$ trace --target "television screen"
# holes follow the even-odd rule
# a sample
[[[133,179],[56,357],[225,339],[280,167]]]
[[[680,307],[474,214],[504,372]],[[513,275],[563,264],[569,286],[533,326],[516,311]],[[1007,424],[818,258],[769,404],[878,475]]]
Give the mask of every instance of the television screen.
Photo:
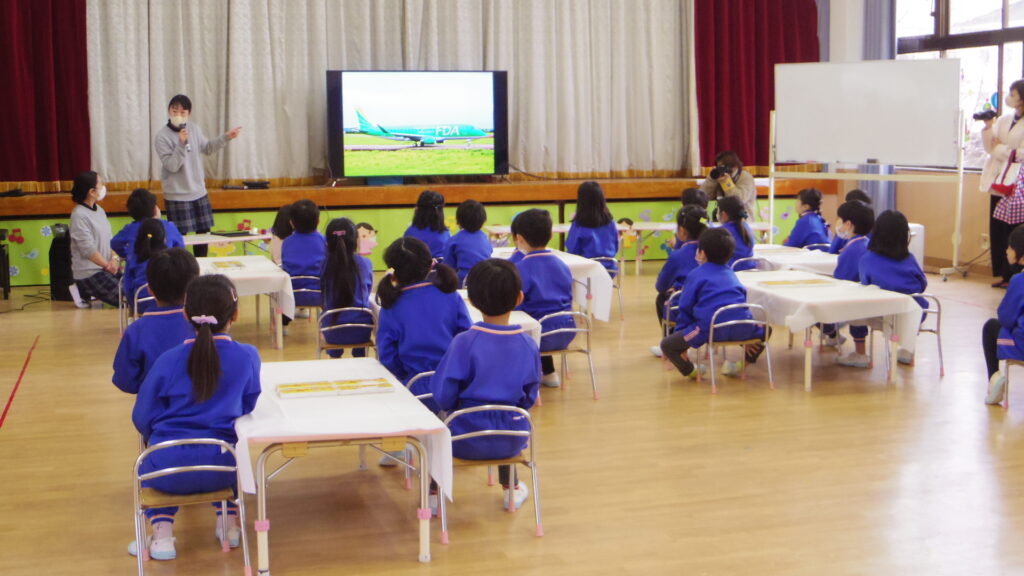
[[[504,72],[327,71],[329,157],[332,174],[336,177],[362,177],[507,174],[508,170],[507,135],[507,76]]]

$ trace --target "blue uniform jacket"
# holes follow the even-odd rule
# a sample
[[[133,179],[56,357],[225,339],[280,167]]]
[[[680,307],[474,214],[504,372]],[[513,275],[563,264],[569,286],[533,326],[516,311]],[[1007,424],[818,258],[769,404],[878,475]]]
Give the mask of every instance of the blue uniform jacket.
[[[377,344],[379,360],[388,370],[404,383],[417,374],[435,369],[455,335],[468,329],[472,323],[465,303],[458,292],[446,294],[429,281],[404,287],[402,294],[392,308],[380,310]],[[429,383],[420,380],[412,390],[415,395],[426,393],[429,389]],[[429,400],[426,405],[436,412],[436,404]]]
[[[489,404],[499,404],[529,409],[536,402],[541,376],[540,357],[537,345],[521,327],[516,325],[502,326],[478,322],[466,331],[456,336],[438,365],[429,387],[440,409],[450,412],[460,409]],[[475,438],[453,442],[452,447],[454,457],[469,459],[494,459],[511,457],[522,451],[526,444],[525,437],[497,437]],[[527,430],[526,422],[523,417],[509,413],[481,412],[456,418],[452,423],[452,435],[480,430],[493,429]]]
[[[913,255],[909,255],[899,262],[866,249],[861,258],[859,268],[861,283],[867,285],[876,285],[883,289],[908,294],[924,292],[927,287],[927,279]],[[915,298],[923,310],[928,308],[928,302],[921,298]]]
[[[359,280],[356,286],[353,302],[347,306],[342,306],[338,301],[335,290],[332,286],[333,279],[326,275],[326,270],[321,270],[321,307],[324,312],[335,308],[350,307],[370,308],[370,295],[372,291],[373,275],[373,266],[370,260],[358,254],[354,256],[360,273]],[[340,329],[329,331],[324,333],[325,340],[331,344],[340,344],[359,343],[368,341],[370,336],[370,329]],[[342,324],[372,324],[372,318],[368,313],[350,312],[344,312],[325,317],[321,327]],[[329,350],[329,354],[333,357],[341,356],[339,352]]]
[[[860,261],[862,257],[867,250],[868,240],[867,236],[855,236],[846,241],[845,246],[841,249],[833,276],[837,279],[860,282]]]
[[[728,305],[746,302],[746,290],[735,274],[728,266],[711,263],[705,263],[689,274],[682,294],[679,299],[675,320],[676,324],[675,331],[683,331],[685,339],[692,348],[703,346],[709,339],[711,320],[718,309]],[[756,338],[763,336],[763,328],[747,325],[729,327],[715,332],[716,340],[720,341]],[[751,319],[751,314],[746,310],[735,310],[719,315],[718,323],[734,320]]]
[[[462,230],[450,238],[444,251],[443,262],[457,271],[460,286],[461,286],[472,267],[481,261],[490,257],[492,253],[492,246],[486,233],[482,231],[470,232]]]
[[[749,244],[745,244],[741,238],[737,224],[731,221],[723,224],[722,227],[729,231],[735,241],[735,250],[732,257],[727,264],[730,268],[736,260],[753,256],[753,246],[756,238],[750,226],[744,221],[742,224],[745,229],[750,240]],[[753,269],[756,265],[752,263],[748,263],[740,266],[739,270]]]
[[[548,249],[544,249],[527,253],[521,260],[515,263],[521,276],[524,300],[518,308],[538,320],[547,315],[572,310],[573,282],[571,273],[567,265]],[[549,337],[542,338],[540,350],[545,351],[563,349],[573,340],[575,333],[562,333]],[[571,317],[561,317],[542,322],[542,332],[574,327],[575,323]]]
[[[427,228],[420,228],[410,225],[405,232],[403,236],[416,238],[424,242],[429,247],[433,257],[439,259],[443,259],[446,246],[451,236],[447,228],[440,232]]]
[[[619,235],[616,222],[612,221],[607,225],[595,228],[583,226],[575,222],[571,224],[566,240],[565,247],[567,252],[588,258],[605,257],[615,258],[618,252],[619,244]],[[617,271],[617,261],[600,261],[609,271]]]
[[[122,336],[113,364],[114,373],[112,381],[119,389],[127,393],[136,394],[149,371],[161,355],[168,350],[180,345],[186,340],[196,336],[191,324],[184,315],[182,306],[177,307],[153,307],[137,320],[129,325]]]
[[[233,425],[236,419],[252,411],[260,394],[260,358],[255,347],[232,341],[227,335],[216,335],[215,341],[222,372],[214,396],[202,403],[197,403],[193,396],[191,379],[188,374],[188,360],[193,344],[188,342],[171,349],[162,355],[151,369],[138,393],[132,417],[135,427],[149,443],[176,439],[199,438],[216,438],[232,443],[238,442]]]
[[[318,231],[307,233],[295,232],[283,240],[281,249],[282,267],[290,276],[313,276],[320,277],[326,251],[326,241],[323,235]],[[319,306],[321,302],[321,294],[314,292],[295,292],[295,305],[300,306]],[[316,280],[292,280],[293,290],[320,290],[320,283]]]
[[[670,253],[657,278],[655,288],[659,293],[663,293],[670,289],[681,287],[685,284],[688,274],[698,267],[696,256],[698,249],[698,240],[684,243],[674,251]]]
[[[803,213],[798,219],[789,237],[785,243],[786,246],[802,248],[811,244],[819,244],[830,243],[828,228],[826,222],[818,212],[811,211]]]
[[[999,359],[1024,360],[1024,274],[1016,274],[1011,279],[1005,295],[998,308],[997,316],[1001,326],[997,342],[997,354]]]
[[[148,260],[139,263],[133,247],[126,259],[126,263],[122,280],[123,286],[123,293],[126,300],[130,306],[134,304],[136,291],[142,286],[147,284],[146,268],[148,264]],[[139,303],[138,309],[139,313],[143,313],[155,306],[155,302],[151,301]],[[145,298],[151,295],[148,289],[139,293],[139,299]]]
[[[119,255],[122,259],[126,259],[130,253],[134,252],[134,245],[141,225],[141,221],[133,221],[122,228],[111,240],[110,244],[113,251]],[[170,248],[185,246],[183,236],[173,222],[161,220],[165,231],[165,244]]]
[[[848,242],[848,239],[843,238],[837,234],[833,238],[830,244],[829,253],[835,254],[839,254]]]

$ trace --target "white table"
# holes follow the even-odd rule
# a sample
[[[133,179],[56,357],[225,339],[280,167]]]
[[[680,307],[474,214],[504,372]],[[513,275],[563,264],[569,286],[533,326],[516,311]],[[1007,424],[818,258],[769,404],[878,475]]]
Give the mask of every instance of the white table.
[[[374,358],[349,358],[345,359],[263,363],[261,371],[262,393],[253,412],[238,419],[234,425],[238,437],[237,452],[241,467],[242,491],[257,494],[258,509],[255,524],[257,534],[258,574],[269,574],[269,522],[266,503],[268,481],[295,459],[306,455],[309,448],[374,445],[385,451],[403,450],[408,443],[417,451],[420,465],[420,504],[417,514],[419,529],[419,561],[428,563],[431,558],[429,537],[431,512],[428,501],[429,480],[432,476],[450,499],[452,492],[452,467],[451,436],[447,427]],[[385,378],[393,385],[393,392],[340,396],[321,396],[280,399],[275,392],[277,384],[371,378]],[[269,443],[259,455],[254,472],[249,451],[249,443]],[[288,460],[274,471],[267,471],[267,461],[271,455],[279,452]]]
[[[599,262],[558,250],[550,249],[554,254],[568,266],[574,280],[574,300],[578,303],[586,303],[586,308],[598,320],[609,321],[611,308],[613,289],[613,283],[607,269]],[[498,247],[493,250],[493,258],[509,259],[516,249],[509,247]]]
[[[640,275],[642,271],[643,258],[645,254],[644,244],[653,234],[661,232],[666,232],[674,236],[677,230],[677,223],[674,221],[648,222],[640,221],[633,224],[631,229],[635,236],[637,241],[637,247],[635,263],[635,274]],[[760,234],[764,240],[767,232],[771,229],[770,223],[762,222],[748,222],[751,230]],[[711,223],[710,227],[716,227],[720,225],[716,223]],[[674,243],[674,239],[670,244]]]
[[[264,241],[269,241],[272,237],[271,233],[262,234],[254,233],[245,235],[229,236],[225,236],[212,233],[203,233],[201,234],[190,234],[184,236],[184,242],[186,246],[218,244],[237,243],[242,243],[243,255],[247,254],[246,250],[246,246],[250,244],[258,247],[257,242]]]
[[[822,251],[774,245],[759,244],[754,247],[753,255],[766,260],[777,270],[799,270],[829,276],[833,276],[838,260],[838,255]]]
[[[811,347],[810,328],[818,323],[834,323],[885,317],[887,330],[891,332],[888,377],[891,382],[895,376],[894,364],[898,347],[913,352],[923,309],[908,295],[801,271],[744,271],[736,274],[747,290],[747,301],[765,307],[770,324],[784,326],[792,332],[805,331],[805,349],[804,382],[806,390],[811,390]]]
[[[274,339],[274,347],[279,349],[283,347],[283,326],[281,320],[282,314],[295,318],[295,300],[290,278],[286,272],[264,256],[198,257],[201,275],[220,274],[228,277],[233,283],[239,296],[270,294],[271,328]],[[259,305],[257,301],[257,322],[259,311]],[[240,265],[235,268],[234,263]]]
[[[515,310],[511,314],[509,321],[510,325],[519,325],[530,335],[539,346],[541,339],[542,328],[539,322],[528,314],[519,310]],[[466,290],[458,290],[466,305],[471,319],[474,323],[483,321],[483,315],[481,311],[473,306],[468,298],[468,294]]]

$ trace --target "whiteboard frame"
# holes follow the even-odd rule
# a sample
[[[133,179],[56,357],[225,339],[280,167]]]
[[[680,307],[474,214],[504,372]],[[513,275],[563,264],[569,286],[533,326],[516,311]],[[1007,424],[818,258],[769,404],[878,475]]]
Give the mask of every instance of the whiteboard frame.
[[[953,249],[952,266],[939,269],[944,282],[951,274],[967,275],[968,267],[960,265],[959,255],[962,237],[963,178],[964,172],[964,148],[962,131],[958,135],[958,157],[955,174],[874,174],[819,172],[779,172],[776,168],[776,124],[775,109],[770,112],[769,186],[769,220],[772,224],[769,230],[769,243],[774,243],[774,215],[775,185],[776,179],[806,179],[848,181],[875,181],[953,183],[957,186],[954,220],[954,231],[952,239]],[[959,125],[963,127],[963,115],[961,111]]]

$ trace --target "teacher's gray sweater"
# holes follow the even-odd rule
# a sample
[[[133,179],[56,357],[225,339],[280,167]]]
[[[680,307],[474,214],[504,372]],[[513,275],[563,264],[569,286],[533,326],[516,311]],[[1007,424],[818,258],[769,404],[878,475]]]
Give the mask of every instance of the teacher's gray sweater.
[[[161,173],[160,178],[165,199],[179,202],[196,200],[207,195],[203,162],[200,153],[209,155],[223,148],[229,142],[226,134],[209,141],[197,125],[188,122],[189,142],[191,150],[180,143],[178,133],[165,124],[156,134],[154,146],[161,163]]]

